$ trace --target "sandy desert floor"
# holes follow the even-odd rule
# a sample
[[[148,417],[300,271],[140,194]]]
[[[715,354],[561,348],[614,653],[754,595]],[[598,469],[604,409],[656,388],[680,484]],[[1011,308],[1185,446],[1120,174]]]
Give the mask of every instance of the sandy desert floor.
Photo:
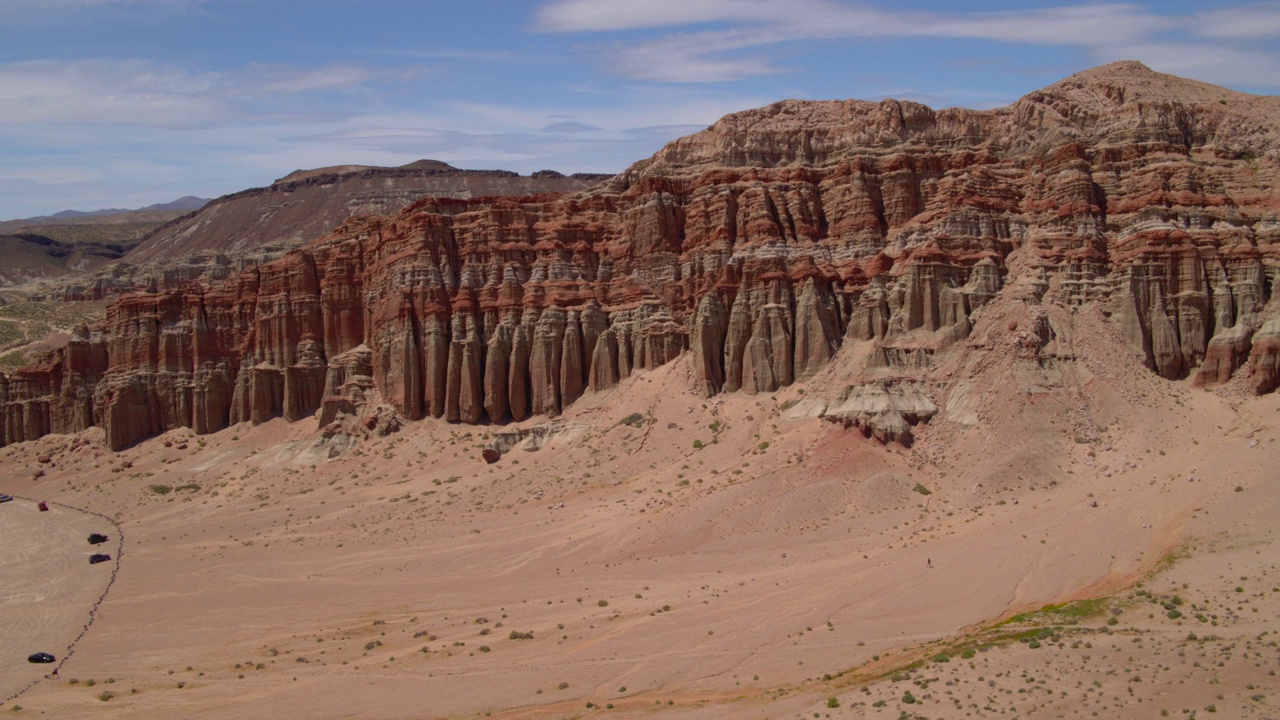
[[[512,450],[490,466],[479,455],[493,429],[423,421],[385,438],[369,438],[334,454],[311,422],[242,425],[200,438],[182,429],[111,454],[92,433],[0,448],[0,491],[58,501],[115,517],[127,538],[120,575],[57,681],[41,681],[4,708],[18,717],[563,718],[607,713],[612,717],[750,718],[813,717],[1275,717],[1279,715],[1280,519],[1280,400],[1212,393],[1138,374],[1104,377],[1098,366],[1061,381],[1061,403],[1027,388],[1056,378],[1011,366],[1004,386],[985,388],[918,431],[913,448],[879,444],[856,431],[794,414],[815,382],[770,395],[696,396],[685,363],[677,362],[575,403],[540,451]],[[3,561],[4,580],[48,574],[31,564],[70,556],[75,580],[58,581],[58,603],[4,650],[18,658],[80,629],[102,580],[78,567],[87,531],[72,514],[26,514],[24,522],[73,523],[65,528],[4,524],[3,548],[23,537],[41,537],[39,551]],[[8,656],[2,670],[33,672]]]

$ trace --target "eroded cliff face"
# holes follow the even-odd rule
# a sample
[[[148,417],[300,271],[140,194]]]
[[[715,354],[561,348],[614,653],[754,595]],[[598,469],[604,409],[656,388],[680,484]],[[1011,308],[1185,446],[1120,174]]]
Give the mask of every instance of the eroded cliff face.
[[[880,388],[928,371],[992,301],[1104,305],[1128,343],[1156,373],[1213,386],[1243,371],[1258,393],[1276,388],[1280,331],[1267,306],[1280,271],[1280,224],[1276,222],[1277,98],[1248,96],[1119,63],[1083,73],[996,111],[938,110],[903,102],[787,102],[727,117],[703,132],[675,142],[592,193],[492,199],[422,199],[396,216],[359,219],[279,261],[248,269],[223,284],[125,297],[110,309],[104,325],[1,384],[6,443],[101,424],[113,448],[179,425],[207,433],[237,422],[321,415],[322,423],[385,402],[405,418],[477,423],[557,415],[581,396],[686,354],[702,392],[766,393],[816,375],[844,348],[859,349]],[[893,415],[876,436],[910,436],[900,425],[928,417],[890,404],[840,417],[855,424]]]

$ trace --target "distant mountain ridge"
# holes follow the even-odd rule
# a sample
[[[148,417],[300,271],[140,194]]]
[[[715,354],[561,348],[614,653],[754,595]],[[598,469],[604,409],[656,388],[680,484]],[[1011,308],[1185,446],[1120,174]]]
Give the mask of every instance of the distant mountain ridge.
[[[166,203],[159,203],[136,209],[109,208],[89,211],[66,210],[47,215],[16,219],[0,222],[0,228],[16,224],[31,226],[47,224],[55,224],[88,219],[94,219],[130,213],[169,212],[180,212],[184,213],[198,210],[211,200],[188,195]]]

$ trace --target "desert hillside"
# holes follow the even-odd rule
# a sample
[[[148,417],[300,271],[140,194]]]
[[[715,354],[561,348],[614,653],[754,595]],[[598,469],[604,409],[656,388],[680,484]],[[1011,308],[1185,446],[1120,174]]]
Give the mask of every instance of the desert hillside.
[[[4,694],[35,684],[13,702],[30,714],[138,717],[578,717],[609,706],[618,717],[769,718],[809,713],[894,718],[905,710],[933,718],[1006,713],[1131,716],[1215,707],[1229,717],[1266,717],[1275,712],[1277,580],[1277,396],[1238,400],[1156,378],[1135,362],[1047,371],[1028,358],[988,364],[977,354],[957,368],[981,386],[964,407],[919,427],[910,450],[795,411],[825,385],[818,380],[769,395],[701,398],[687,357],[585,397],[551,425],[534,420],[497,429],[422,421],[380,438],[377,425],[360,436],[317,435],[309,423],[241,424],[203,437],[178,429],[115,454],[97,429],[5,447],[0,490],[104,513],[116,520],[124,549],[119,575],[55,682],[20,657],[41,648],[62,655],[111,573],[83,563],[90,546],[50,531],[48,522],[101,531],[104,521],[55,505],[48,519],[23,499],[3,506],[6,533],[39,533],[43,546],[71,542],[74,557],[33,596],[9,599],[0,609],[19,657],[5,659]],[[1078,341],[1114,340],[1097,317],[1080,323]],[[992,624],[1042,607],[1093,598],[1095,602]],[[509,447],[494,464],[484,462],[483,448]]]

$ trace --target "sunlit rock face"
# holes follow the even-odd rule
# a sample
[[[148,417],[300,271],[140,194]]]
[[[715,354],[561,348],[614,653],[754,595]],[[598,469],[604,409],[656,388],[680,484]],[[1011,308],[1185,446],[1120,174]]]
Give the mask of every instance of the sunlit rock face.
[[[218,283],[123,297],[102,323],[0,383],[5,443],[101,424],[115,449],[175,426],[211,433],[232,423],[353,412],[366,403],[388,404],[406,419],[438,418],[457,423],[494,423],[560,414],[577,399],[686,354],[701,392],[766,393],[814,377],[846,346],[867,346],[873,362],[887,368],[920,368],[970,333],[976,314],[1004,292],[1029,303],[1102,304],[1122,337],[1156,374],[1215,386],[1242,372],[1255,392],[1271,392],[1280,380],[1280,327],[1269,302],[1280,271],[1280,223],[1276,221],[1279,98],[1250,96],[1153,72],[1135,63],[1118,63],[1076,75],[997,111],[933,110],[910,102],[785,102],[736,114],[670,145],[588,193],[473,199],[423,198],[396,215],[352,219],[318,242]],[[896,418],[928,414],[913,389],[847,391],[840,418],[892,438],[905,433]]]

